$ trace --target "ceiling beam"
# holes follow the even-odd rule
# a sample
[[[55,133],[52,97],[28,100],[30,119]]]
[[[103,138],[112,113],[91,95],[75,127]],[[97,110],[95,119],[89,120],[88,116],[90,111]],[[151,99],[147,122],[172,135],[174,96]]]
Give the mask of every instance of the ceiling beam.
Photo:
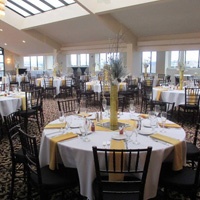
[[[135,47],[137,42],[137,38],[132,31],[129,30],[131,29],[129,29],[124,25],[117,20],[112,16],[110,14],[106,14],[104,15],[96,15],[110,30],[117,34],[122,34],[123,36],[123,38],[124,42],[128,43],[132,43],[133,45],[133,47]]]
[[[39,32],[35,30],[25,30],[22,32],[24,32],[35,38],[48,45],[55,49],[59,50],[61,47],[61,45],[57,42],[43,34],[42,34]]]

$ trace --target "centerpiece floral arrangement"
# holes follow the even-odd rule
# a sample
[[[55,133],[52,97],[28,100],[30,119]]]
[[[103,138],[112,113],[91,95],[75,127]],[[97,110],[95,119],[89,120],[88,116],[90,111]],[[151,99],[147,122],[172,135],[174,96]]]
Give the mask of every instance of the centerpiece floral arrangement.
[[[150,59],[145,59],[143,63],[143,65],[145,69],[144,77],[146,78],[147,76],[147,68],[149,67],[150,63]]]
[[[183,51],[182,50],[179,54],[178,64],[179,76],[180,76],[179,81],[179,89],[182,90],[183,88],[183,74],[186,70],[185,57],[185,52]]]

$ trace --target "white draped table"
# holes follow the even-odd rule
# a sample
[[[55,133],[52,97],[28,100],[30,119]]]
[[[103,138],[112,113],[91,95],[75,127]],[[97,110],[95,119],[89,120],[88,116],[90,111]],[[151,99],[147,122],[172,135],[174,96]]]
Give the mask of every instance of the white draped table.
[[[181,104],[184,104],[185,102],[185,90],[170,90],[170,89],[166,87],[167,88],[162,88],[154,87],[153,90],[153,100],[156,100],[158,90],[167,89],[169,90],[163,91],[162,90],[161,95],[160,100],[164,102],[168,102],[173,103],[174,101],[175,105],[176,106],[177,106]]]
[[[87,136],[90,140],[89,142],[85,142],[79,137],[68,140],[63,141],[58,143],[58,147],[59,153],[61,160],[66,167],[73,167],[77,168],[79,177],[80,185],[80,192],[83,196],[87,196],[91,200],[93,199],[92,183],[95,177],[95,171],[93,155],[92,150],[92,146],[96,146],[100,148],[107,148],[102,144],[112,139],[113,134],[118,134],[118,131],[97,131]],[[156,196],[158,183],[162,162],[167,159],[173,159],[173,154],[174,146],[170,144],[162,142],[157,142],[148,136],[138,135],[138,141],[141,143],[138,145],[131,143],[128,144],[128,148],[132,149],[136,149],[145,148],[149,146],[153,146],[148,172],[145,189],[144,199],[152,198]],[[45,129],[42,136],[41,141],[39,158],[41,167],[49,164],[50,140],[51,136],[55,136],[59,133],[59,129]],[[182,141],[183,149],[183,159],[185,163],[185,131],[181,128],[166,128],[166,133],[162,134]],[[67,120],[72,117],[75,124],[79,124],[79,118],[76,116],[70,116],[65,119]],[[120,117],[120,119],[130,119],[130,113],[123,113]],[[78,133],[80,129],[71,129],[70,132]],[[156,131],[160,133],[160,128],[157,128]],[[58,120],[51,123],[59,123]],[[146,129],[143,126],[142,130]],[[150,128],[146,128],[147,129],[151,130]],[[131,137],[134,139],[134,136]],[[144,123],[145,121],[141,122]]]

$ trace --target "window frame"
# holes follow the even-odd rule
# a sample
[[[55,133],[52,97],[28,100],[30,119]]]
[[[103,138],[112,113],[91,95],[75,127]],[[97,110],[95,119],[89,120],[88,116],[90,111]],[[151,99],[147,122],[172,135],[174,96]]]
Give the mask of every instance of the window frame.
[[[151,73],[155,74],[156,73],[157,69],[157,51],[142,51],[141,62],[141,66],[142,64],[141,69],[141,73],[145,73],[143,59],[143,52],[150,52],[150,60],[149,58],[150,62],[148,63],[150,64],[149,68],[150,66],[149,73],[147,69],[147,74],[151,74]],[[152,53],[155,52],[156,54],[155,71],[155,72],[152,72]]]
[[[23,59],[24,68],[25,66],[24,62],[25,64],[24,59],[25,57],[29,58],[29,66],[25,67],[28,69],[29,67],[30,71],[31,71],[35,70],[34,67],[32,67],[31,61],[31,57],[36,57],[36,66],[37,70],[45,70],[45,61],[44,56],[24,56]],[[43,57],[43,68],[41,69],[39,69],[38,62],[38,57]]]
[[[5,76],[5,61],[4,48],[0,47],[0,48],[2,52],[3,53],[0,53],[1,56],[2,54],[3,58],[3,62],[0,62],[1,63],[3,64],[3,70],[0,70],[0,72],[4,72],[2,73],[2,77]]]
[[[70,54],[70,66],[73,67],[89,67],[90,60],[90,56],[89,55],[91,54],[82,53],[84,54]],[[81,55],[85,55],[86,63],[86,65],[81,65]],[[76,55],[76,65],[72,65],[72,58],[71,57],[72,55]]]

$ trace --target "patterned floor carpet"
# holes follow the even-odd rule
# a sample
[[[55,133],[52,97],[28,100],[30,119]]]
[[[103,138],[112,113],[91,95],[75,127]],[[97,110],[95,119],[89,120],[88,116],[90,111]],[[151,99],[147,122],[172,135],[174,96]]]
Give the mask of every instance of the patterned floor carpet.
[[[10,152],[8,140],[6,136],[6,134],[5,133],[3,137],[0,141],[0,198],[1,200],[5,200],[9,199],[10,184],[11,176],[11,163],[10,156],[9,152]],[[45,100],[44,101],[44,107],[45,125],[54,120],[58,118],[58,111],[57,100],[59,99],[52,100],[54,99],[47,99]],[[19,200],[23,200],[27,199],[26,196],[26,187],[23,180],[17,180],[16,182],[14,195],[14,199]],[[184,128],[187,134],[187,141],[193,141],[193,137],[195,130],[195,125],[185,124],[183,128]],[[43,133],[39,133],[38,129],[35,123],[31,122],[28,127],[30,134],[33,134],[37,136],[38,143],[40,142],[41,134]],[[186,198],[179,194],[170,192],[170,196],[169,199],[186,199]],[[73,199],[75,200],[74,193],[69,192],[71,191],[66,191],[66,199]],[[99,110],[99,107],[93,106],[88,107],[88,112],[92,112]],[[55,200],[60,198],[59,194],[54,196],[53,195],[52,199]],[[136,104],[136,112],[140,112],[140,106]],[[160,199],[159,200],[163,199],[161,194],[160,196],[160,193],[156,199]],[[78,188],[73,192],[78,193]],[[198,144],[200,148],[200,144],[198,143]],[[176,122],[176,117],[175,120]]]

